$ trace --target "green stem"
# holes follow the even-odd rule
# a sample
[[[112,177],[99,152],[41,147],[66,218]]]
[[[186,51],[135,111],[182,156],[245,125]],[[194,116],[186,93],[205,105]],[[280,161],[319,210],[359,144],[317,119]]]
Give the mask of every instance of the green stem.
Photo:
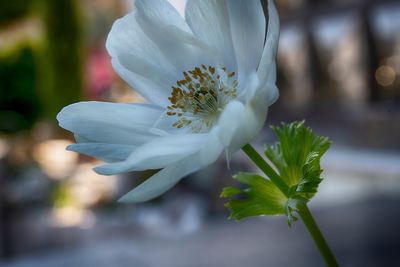
[[[333,254],[326,241],[319,228],[310,211],[306,205],[299,207],[298,213],[302,219],[304,223],[311,235],[314,241],[318,248],[321,255],[322,255],[327,266],[332,267],[337,267],[339,266]]]
[[[299,208],[298,213],[299,214],[311,235],[320,253],[323,257],[325,262],[328,267],[337,267],[338,264],[333,254],[314,219],[306,204]],[[249,144],[246,144],[242,149],[249,158],[257,165],[280,190],[285,196],[289,197],[289,187],[276,171],[272,168],[256,150]]]
[[[251,160],[265,173],[268,177],[280,190],[283,194],[288,197],[289,195],[289,188],[287,185],[275,171],[263,158],[250,144],[246,144],[242,149]]]

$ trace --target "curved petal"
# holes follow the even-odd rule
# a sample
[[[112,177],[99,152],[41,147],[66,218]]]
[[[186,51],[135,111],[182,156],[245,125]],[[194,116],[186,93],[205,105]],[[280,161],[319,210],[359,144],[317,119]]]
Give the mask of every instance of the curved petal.
[[[111,57],[115,58],[124,54],[130,54],[145,59],[154,64],[158,64],[165,66],[169,69],[172,67],[162,54],[155,43],[144,33],[137,21],[137,12],[132,12],[117,20],[113,24],[106,41],[106,47]]]
[[[220,134],[220,139],[225,147],[228,147],[231,143],[236,133],[238,132],[242,119],[245,108],[241,102],[237,101],[231,101],[225,108],[219,119],[218,125],[221,127]]]
[[[114,162],[126,160],[126,159],[132,152],[137,146],[133,146],[124,144],[119,144],[97,143],[82,143],[78,144],[74,144],[67,147],[67,150],[72,151],[90,156],[106,162]]]
[[[121,54],[117,58],[121,65],[123,67],[136,74],[145,78],[158,85],[158,88],[162,90],[160,92],[166,98],[170,96],[171,86],[180,78],[176,71],[173,74],[173,68],[170,68],[163,66],[158,62],[150,62],[139,57],[131,54]],[[152,88],[144,88],[150,90],[155,90]]]
[[[186,21],[194,34],[198,38],[218,52],[219,57],[221,57],[221,65],[227,68],[231,71],[237,71],[236,62],[234,55],[234,51],[230,29],[229,14],[227,9],[226,0],[188,0],[186,5],[185,14]]]
[[[170,92],[164,88],[150,80],[143,77],[131,71],[122,65],[120,61],[116,58],[113,58],[111,62],[113,67],[123,80],[128,83],[131,87],[147,100],[151,103],[157,105],[161,107],[165,107],[169,105],[168,97]]]
[[[248,75],[256,70],[259,64],[263,49],[264,44],[266,23],[265,18],[260,0],[233,0],[227,2],[229,13],[231,31],[238,67],[238,75],[239,89],[244,87]]]
[[[168,190],[176,184],[180,180],[184,177],[198,170],[204,166],[200,164],[197,154],[183,160],[168,166],[157,173],[144,182],[122,197],[119,201],[124,203],[137,202],[143,202],[154,198],[162,194]]]
[[[95,171],[100,174],[107,175],[111,175],[124,172],[135,171],[140,171],[150,169],[158,169],[163,168],[171,164],[179,161],[199,151],[207,135],[205,134],[189,134],[185,135],[174,135],[157,138],[139,147],[124,161],[100,166],[95,168]]]
[[[267,107],[261,112],[255,112],[250,106],[246,105],[244,111],[241,116],[240,121],[237,122],[238,126],[236,131],[227,150],[228,153],[231,154],[235,152],[241,148],[255,138],[258,133],[260,132],[263,127],[266,117],[268,108]]]
[[[153,26],[168,25],[173,25],[177,27],[182,30],[191,33],[190,29],[183,18],[178,12],[168,1],[164,0],[135,0],[135,6],[139,13],[143,15],[146,19],[148,23],[152,24]]]
[[[232,141],[231,150],[235,151],[235,150],[240,148],[247,143],[254,139],[258,133],[262,130],[268,113],[268,108],[272,101],[276,100],[272,94],[270,93],[275,91],[273,90],[269,90],[269,85],[266,86],[268,90],[260,90],[267,85],[262,84],[261,84],[256,74],[252,74],[251,77],[250,85],[255,88],[253,91],[252,97],[247,99],[245,106],[245,110],[242,114],[242,124],[239,128],[244,129],[236,135]],[[274,84],[273,86],[275,89],[276,87]]]
[[[269,15],[268,24],[268,31],[265,45],[261,60],[259,65],[258,72],[258,76],[262,83],[270,83],[274,84],[276,81],[276,55],[278,47],[279,33],[280,26],[279,17],[273,0],[268,0],[268,11]]]
[[[228,155],[233,153],[255,138],[255,136],[259,133],[263,126],[265,121],[268,109],[268,104],[267,106],[268,98],[267,91],[263,90],[255,90],[253,97],[244,104],[238,101],[231,101],[225,108],[219,119],[218,125],[221,127],[220,136],[221,141],[226,148]]]
[[[268,107],[270,106],[278,100],[279,96],[279,90],[275,83],[265,83],[261,84],[261,82],[259,87],[258,87],[256,92],[255,95],[263,95],[263,98],[266,98],[265,106]]]
[[[201,64],[210,64],[216,62],[214,60],[216,53],[201,41],[194,36],[183,18],[179,14],[175,8],[168,2],[164,0],[136,0],[137,15],[137,20],[143,31],[157,46],[164,56],[177,70],[182,71],[190,70]]]
[[[129,85],[150,102],[157,104],[164,103],[160,101],[166,100],[170,93],[170,86],[179,78],[175,69],[166,59],[154,43],[150,40],[137,23],[137,12],[133,12],[116,21],[113,25],[106,42],[107,49],[112,58],[112,63],[115,70]]]
[[[262,57],[257,72],[258,77],[260,86],[259,86],[258,90],[265,90],[268,100],[267,106],[272,105],[279,97],[279,91],[276,85],[277,70],[276,61],[276,56],[278,47],[280,26],[279,17],[278,13],[274,4],[274,0],[268,0],[268,11],[269,15],[268,24],[268,31],[265,45]]]
[[[90,140],[94,142],[116,144],[121,144],[138,145],[151,140],[158,136],[149,132],[149,130],[162,114],[163,110],[152,105],[130,104],[95,102],[80,102],[63,108],[57,116],[60,126],[72,132],[84,140]]]
[[[224,146],[221,141],[220,138],[221,127],[219,125],[215,125],[211,130],[208,134],[208,135],[205,142],[202,147],[199,154],[202,165],[208,165],[216,161],[224,149]]]
[[[250,102],[259,107],[259,109],[264,110],[271,105],[278,99],[279,95],[279,91],[275,83],[270,83],[267,81],[260,80],[260,78],[257,73],[252,73],[248,79],[248,85],[245,91],[243,91],[241,95],[238,96],[239,99],[243,100],[242,102],[246,103]],[[274,63],[269,64],[267,77],[271,75],[276,75],[276,64]]]

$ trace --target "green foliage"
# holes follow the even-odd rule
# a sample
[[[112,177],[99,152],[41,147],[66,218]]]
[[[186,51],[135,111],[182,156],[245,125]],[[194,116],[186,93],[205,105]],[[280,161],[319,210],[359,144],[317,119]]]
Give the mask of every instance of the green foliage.
[[[83,73],[82,28],[82,23],[79,12],[78,0],[41,0],[39,9],[42,13],[45,25],[46,33],[46,39],[38,56],[38,63],[40,67],[39,93],[45,109],[43,115],[53,119],[62,107],[78,101],[81,99],[83,83]]]
[[[309,183],[305,184],[306,180],[314,184],[319,181],[321,170],[319,166],[321,156],[326,152],[330,145],[329,139],[325,137],[315,135],[310,128],[304,126],[304,122],[296,122],[288,124],[284,124],[280,127],[272,127],[279,140],[275,145],[265,147],[265,153],[268,158],[277,168],[282,178],[289,187],[297,186],[301,180],[304,188],[304,190],[312,190]]]
[[[40,101],[36,92],[37,72],[37,68],[35,64],[35,59],[34,50],[29,47],[25,47],[20,50],[5,57],[0,58],[0,131],[11,133],[30,128],[39,116],[41,110],[40,107]]]
[[[13,0],[11,1],[2,1],[0,8],[0,26],[4,26],[28,15],[39,16],[43,18],[45,29],[45,38],[36,40],[31,44],[18,42],[12,45],[12,51],[2,51],[0,61],[0,132],[15,132],[29,128],[41,117],[49,118],[53,120],[62,107],[81,100],[83,81],[83,74],[82,21],[80,17],[78,0]]]
[[[29,11],[34,0],[14,0],[10,1],[2,1],[0,11],[0,25],[9,23],[11,21],[21,17],[27,14]]]
[[[271,181],[256,174],[249,173],[237,175],[233,178],[248,187],[242,189],[231,187],[225,188],[221,196],[229,199],[226,205],[231,211],[231,217],[240,220],[251,216],[268,215],[274,215],[287,214],[289,225],[297,219],[293,213],[298,210],[299,206],[307,203],[315,194],[322,179],[321,174],[320,160],[322,156],[329,148],[331,143],[328,138],[315,135],[310,128],[304,126],[304,122],[296,122],[288,124],[283,124],[279,127],[272,127],[278,138],[278,142],[271,146],[267,146],[265,150],[266,156],[275,166],[279,173],[280,178],[289,186],[289,193],[281,192]]]
[[[55,208],[64,208],[62,207],[72,206],[77,204],[76,200],[73,196],[71,190],[66,183],[58,183],[60,184],[56,184],[52,190],[51,196],[51,200],[52,204]]]
[[[232,178],[243,184],[244,184],[249,186],[243,190],[235,187],[225,187],[220,197],[229,198],[239,195],[242,195],[243,199],[234,199],[228,202],[226,205],[232,212],[229,218],[234,218],[239,220],[251,216],[268,215],[285,214],[285,208],[286,198],[273,183],[256,174],[250,173],[239,173]]]

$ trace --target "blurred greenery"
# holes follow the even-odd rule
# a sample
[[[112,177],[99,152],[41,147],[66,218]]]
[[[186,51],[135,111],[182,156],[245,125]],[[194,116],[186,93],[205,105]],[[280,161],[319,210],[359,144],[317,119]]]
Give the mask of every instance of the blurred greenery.
[[[40,71],[41,81],[39,89],[44,108],[44,116],[53,120],[61,108],[69,104],[79,101],[83,84],[82,69],[82,36],[81,21],[78,10],[77,1],[71,0],[47,0],[42,3],[43,16],[45,22],[47,39],[43,49],[40,52]]]
[[[62,107],[80,100],[83,83],[82,70],[83,66],[82,43],[82,24],[76,0],[14,0],[12,1],[3,1],[0,10],[0,27],[6,27],[14,22],[18,23],[20,19],[33,14],[40,17],[44,24],[44,38],[34,43],[16,40],[15,47],[7,54],[3,54],[0,60],[0,119],[0,131],[7,132],[15,132],[29,128],[40,118],[45,118],[53,120]]]
[[[59,208],[74,204],[74,199],[68,187],[65,183],[60,183],[53,188],[51,196],[54,207]]]
[[[29,12],[31,8],[32,4],[35,0],[14,0],[10,1],[2,1],[0,11],[0,25],[3,24],[7,23],[20,17],[23,16]]]
[[[0,80],[2,81],[0,84],[0,131],[7,132],[14,132],[28,128],[33,125],[40,113],[40,103],[35,89],[37,80],[37,76],[34,50],[29,47],[24,47],[24,48],[5,58],[0,58]]]

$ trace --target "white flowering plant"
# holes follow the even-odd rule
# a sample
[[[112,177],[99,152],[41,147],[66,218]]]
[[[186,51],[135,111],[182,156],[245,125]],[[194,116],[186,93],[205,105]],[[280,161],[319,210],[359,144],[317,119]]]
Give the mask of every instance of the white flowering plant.
[[[279,93],[276,84],[276,57],[279,35],[279,17],[273,0],[268,0],[268,17],[267,21],[260,0],[187,0],[184,18],[167,0],[136,0],[133,12],[117,20],[110,31],[106,44],[115,71],[133,88],[148,101],[144,104],[131,104],[96,102],[81,102],[65,107],[57,116],[60,126],[74,133],[76,143],[66,149],[98,158],[106,163],[93,169],[98,173],[105,175],[153,169],[159,171],[120,199],[121,202],[143,202],[163,194],[186,176],[215,162],[223,152],[228,162],[232,154],[242,149],[257,166],[265,173],[266,177],[251,173],[240,173],[233,178],[248,186],[244,189],[229,186],[223,190],[222,196],[228,198],[227,207],[232,211],[231,218],[241,219],[252,216],[286,214],[290,225],[296,218],[294,212],[298,213],[308,227],[328,265],[335,266],[336,262],[307,207],[307,203],[316,192],[321,179],[320,159],[329,147],[329,141],[325,138],[316,136],[302,123],[294,123],[274,128],[279,140],[275,146],[267,147],[265,153],[268,158],[275,166],[276,172],[249,144],[263,128],[269,106],[277,100]]]

